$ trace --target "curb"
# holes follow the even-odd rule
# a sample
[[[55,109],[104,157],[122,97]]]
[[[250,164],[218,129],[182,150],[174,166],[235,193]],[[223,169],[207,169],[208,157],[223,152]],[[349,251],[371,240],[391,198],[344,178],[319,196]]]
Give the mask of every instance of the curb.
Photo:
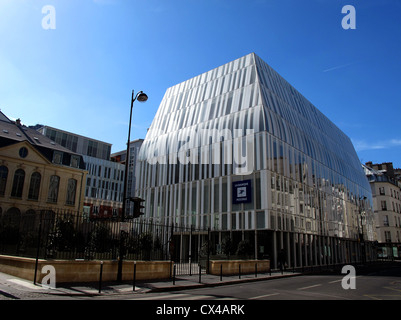
[[[279,279],[284,278],[288,278],[303,275],[300,273],[295,273],[293,274],[281,275],[265,277],[255,278],[243,279],[224,281],[217,282],[211,283],[202,283],[194,284],[190,285],[172,286],[161,288],[151,288],[146,292],[160,292],[177,291],[202,288],[222,286],[229,285],[234,285],[243,283],[252,282],[271,280]]]

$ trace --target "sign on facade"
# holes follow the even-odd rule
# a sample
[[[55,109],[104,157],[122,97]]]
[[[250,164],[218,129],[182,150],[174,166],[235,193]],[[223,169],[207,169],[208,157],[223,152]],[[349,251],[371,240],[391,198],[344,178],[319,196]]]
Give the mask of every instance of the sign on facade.
[[[244,180],[246,181],[241,181],[233,182],[232,187],[232,198],[233,204],[247,203],[251,203],[252,201],[252,195],[251,180]]]

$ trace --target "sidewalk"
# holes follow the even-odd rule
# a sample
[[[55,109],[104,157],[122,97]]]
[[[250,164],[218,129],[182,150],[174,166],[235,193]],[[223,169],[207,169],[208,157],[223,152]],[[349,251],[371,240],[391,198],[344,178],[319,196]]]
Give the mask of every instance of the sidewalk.
[[[124,294],[137,294],[153,292],[174,291],[226,285],[257,281],[269,280],[287,277],[292,277],[300,275],[302,273],[284,272],[273,272],[254,275],[256,274],[223,276],[223,277],[205,274],[201,274],[201,278],[199,283],[199,274],[191,275],[181,275],[176,277],[174,281],[171,279],[164,280],[140,281],[136,282],[134,292],[133,282],[115,283],[102,283],[99,291],[99,283],[81,284],[70,284],[72,285],[62,284],[48,293],[52,294],[75,295],[101,295]]]
[[[23,290],[37,293],[41,292],[45,292],[50,295],[71,297],[82,296],[102,296],[106,297],[111,295],[132,294],[144,294],[152,292],[161,292],[183,290],[226,285],[257,281],[271,280],[286,277],[295,277],[303,273],[282,272],[277,272],[255,274],[223,276],[222,279],[218,276],[213,275],[201,274],[201,278],[199,283],[199,274],[189,275],[181,275],[176,277],[174,282],[172,278],[165,280],[137,281],[135,285],[135,291],[133,286],[133,282],[124,281],[123,283],[111,282],[103,282],[100,287],[99,282],[95,283],[85,283],[59,284],[54,288],[45,288],[40,284],[35,285],[30,281],[0,273],[0,278],[2,278],[2,282],[7,281],[13,285],[14,289],[17,287],[24,287]]]

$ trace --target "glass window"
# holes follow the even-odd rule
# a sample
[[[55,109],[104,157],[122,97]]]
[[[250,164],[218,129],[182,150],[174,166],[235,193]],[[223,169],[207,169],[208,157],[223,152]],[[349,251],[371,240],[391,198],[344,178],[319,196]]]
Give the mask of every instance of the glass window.
[[[227,216],[229,215],[225,214],[222,214],[222,230],[227,230],[228,225],[227,224]]]
[[[22,196],[24,182],[25,176],[25,171],[21,169],[17,169],[14,175],[14,179],[12,188],[11,195],[13,197],[21,198]]]
[[[4,196],[5,194],[6,185],[7,181],[8,173],[8,168],[5,166],[0,166],[0,196]]]
[[[231,228],[232,230],[236,230],[237,228],[236,213],[232,213],[231,216]]]
[[[72,155],[71,158],[71,167],[78,168],[79,166],[80,160],[79,156]]]
[[[41,180],[41,174],[37,172],[34,172],[31,176],[30,185],[29,190],[28,199],[33,200],[38,200],[39,196],[39,192]]]
[[[256,212],[256,228],[258,229],[262,229],[266,228],[265,217],[265,212],[263,211],[258,211],[260,212]]]
[[[59,187],[60,177],[54,175],[50,177],[50,182],[48,194],[48,202],[56,203],[58,199],[58,195]]]
[[[76,192],[77,184],[77,180],[73,179],[69,179],[68,182],[67,189],[67,193],[66,204],[69,205],[75,205]]]
[[[53,155],[53,163],[58,164],[62,164],[62,160],[63,156],[62,152],[59,152],[55,151]]]

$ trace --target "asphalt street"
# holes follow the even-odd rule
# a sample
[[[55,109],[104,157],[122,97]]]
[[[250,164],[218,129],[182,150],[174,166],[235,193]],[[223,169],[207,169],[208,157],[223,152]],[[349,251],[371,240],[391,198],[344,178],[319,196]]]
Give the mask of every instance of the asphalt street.
[[[168,282],[150,285],[142,284],[148,288],[140,287],[133,293],[131,284],[113,286],[113,291],[106,291],[98,295],[98,288],[92,287],[76,286],[72,288],[62,288],[55,290],[36,285],[29,281],[20,279],[3,273],[0,274],[0,300],[102,300],[132,300],[142,301],[173,300],[189,301],[204,300],[246,300],[250,301],[267,300],[367,300],[401,300],[401,262],[382,265],[376,265],[361,269],[357,267],[354,274],[341,273],[340,269],[327,270],[323,272],[296,274],[289,272],[283,274],[279,273],[263,275],[259,275],[257,279],[252,275],[244,276],[240,282],[237,277],[225,277],[223,282],[217,276],[203,276],[201,285],[197,281],[197,276],[178,279],[174,285]],[[152,287],[158,289],[152,291]]]

